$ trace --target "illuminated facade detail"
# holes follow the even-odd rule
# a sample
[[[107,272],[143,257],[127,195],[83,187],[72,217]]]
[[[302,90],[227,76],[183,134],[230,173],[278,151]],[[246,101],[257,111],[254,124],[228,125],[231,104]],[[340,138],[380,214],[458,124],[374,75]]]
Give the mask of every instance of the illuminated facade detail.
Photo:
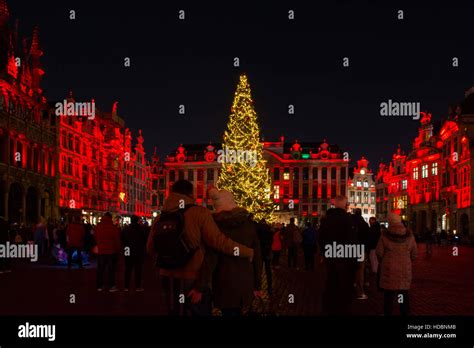
[[[10,25],[10,15],[6,2],[2,0],[0,8],[0,215],[13,222],[32,224],[38,222],[41,216],[48,220],[53,220],[59,218],[55,202],[57,192],[55,176],[56,172],[55,160],[57,156],[56,147],[55,119],[48,114],[48,106],[40,85],[44,73],[40,60],[43,53],[40,47],[38,27],[34,29],[30,40],[20,38],[17,26]],[[20,58],[21,65],[17,66],[15,58]],[[23,46],[18,44],[29,42]]]
[[[59,207],[63,215],[75,210],[85,212],[85,217],[92,222],[94,218],[108,211],[117,216],[130,216],[134,214],[143,217],[151,217],[150,194],[150,183],[149,166],[146,161],[141,130],[136,140],[136,146],[132,144],[132,136],[123,119],[118,115],[117,103],[113,103],[112,112],[103,112],[96,108],[94,120],[81,116],[55,116],[58,120],[57,135],[59,142],[59,155],[58,159],[59,175]],[[66,102],[75,102],[71,92]],[[50,112],[53,116],[56,112],[52,107]]]
[[[150,178],[151,176],[151,208],[152,212],[156,215],[161,211],[163,206],[164,200],[166,196],[166,176],[164,168],[164,164],[161,162],[159,157],[156,153],[156,147],[152,158],[151,169]],[[188,174],[188,178],[192,183],[194,180],[193,174]]]
[[[376,189],[372,171],[368,169],[368,161],[363,156],[357,163],[357,167],[354,168],[352,177],[349,178],[347,187],[348,193],[349,211],[353,212],[357,208],[361,209],[363,218],[368,222],[370,217],[376,216]]]
[[[393,210],[400,213],[409,223],[415,233],[423,235],[427,230],[437,232],[444,230],[451,232],[456,231],[461,238],[474,235],[474,208],[471,170],[474,159],[471,153],[473,146],[470,139],[474,139],[474,94],[471,88],[464,101],[455,108],[450,108],[448,119],[443,121],[437,132],[431,121],[431,114],[422,113],[418,135],[413,142],[413,148],[407,157],[403,155],[400,148],[388,168],[381,163],[377,177],[377,192],[378,218],[383,222],[387,220],[387,214]],[[394,170],[398,164],[399,169]]]
[[[405,221],[408,217],[408,178],[411,174],[406,171],[406,156],[399,146],[396,152],[392,157],[392,160],[388,166],[382,163],[380,164],[378,172],[376,176],[376,217],[380,222],[385,223],[388,221],[388,215],[390,212],[394,212],[402,216]]]
[[[274,190],[272,198],[276,206],[276,217],[282,221],[287,221],[289,217],[294,216],[299,218],[310,217],[318,217],[325,214],[326,210],[331,207],[331,199],[340,194],[347,195],[348,161],[343,159],[343,151],[336,145],[330,145],[325,141],[317,143],[296,143],[301,156],[295,154],[295,143],[286,143],[283,136],[278,142],[263,141],[263,156],[269,169]],[[216,161],[210,162],[205,160],[207,145],[203,144],[193,145],[182,145],[186,154],[184,162],[179,162],[176,157],[181,150],[169,154],[164,164],[167,187],[165,196],[169,195],[170,187],[178,178],[189,179],[194,185],[194,193],[197,203],[208,206],[212,204],[206,195],[207,187],[216,183],[221,164]],[[222,148],[220,144],[213,144],[214,150]]]

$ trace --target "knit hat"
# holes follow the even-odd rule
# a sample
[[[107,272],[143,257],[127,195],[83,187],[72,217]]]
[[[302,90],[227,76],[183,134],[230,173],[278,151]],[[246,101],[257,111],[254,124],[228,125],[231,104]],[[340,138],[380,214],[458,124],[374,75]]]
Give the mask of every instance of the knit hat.
[[[215,208],[216,212],[225,211],[229,211],[237,207],[237,206],[234,200],[232,193],[226,190],[217,190],[219,189],[212,187],[214,188],[209,189],[208,194],[211,199],[212,199],[214,208]]]

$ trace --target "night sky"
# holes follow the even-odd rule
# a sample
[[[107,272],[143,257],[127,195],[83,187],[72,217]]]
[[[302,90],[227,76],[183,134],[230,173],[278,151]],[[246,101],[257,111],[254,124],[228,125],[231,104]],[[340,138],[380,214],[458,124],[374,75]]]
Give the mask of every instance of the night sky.
[[[409,117],[380,117],[380,103],[389,99],[406,102],[420,102],[422,110],[431,112],[435,121],[446,117],[449,104],[462,101],[465,91],[474,85],[474,2],[428,2],[348,1],[283,2],[277,5],[269,1],[206,3],[199,1],[89,1],[50,1],[8,0],[11,13],[20,20],[20,30],[29,36],[35,23],[40,26],[40,41],[45,53],[43,61],[46,74],[42,85],[49,100],[62,100],[71,89],[77,101],[94,98],[100,109],[111,110],[114,101],[119,101],[119,113],[134,132],[142,128],[148,153],[157,145],[159,155],[164,155],[182,143],[202,143],[221,141],[240,72],[248,74],[264,140],[276,140],[283,133],[288,140],[320,141],[324,138],[348,151],[354,160],[366,154],[374,170],[382,157],[387,162],[399,142],[408,151],[419,124]],[[241,68],[233,67],[233,57],[240,57]],[[342,64],[343,57],[350,57],[350,67],[344,68]],[[288,115],[288,104],[295,104],[295,115]],[[180,103],[186,106],[186,115],[177,113]],[[185,10],[186,20],[178,20],[179,9]],[[288,20],[288,10],[295,10],[295,21]],[[131,68],[124,67],[124,57],[131,57]],[[459,68],[452,67],[452,57],[459,57]],[[76,10],[76,20],[69,20],[69,10]],[[404,10],[404,20],[397,20],[397,10]]]

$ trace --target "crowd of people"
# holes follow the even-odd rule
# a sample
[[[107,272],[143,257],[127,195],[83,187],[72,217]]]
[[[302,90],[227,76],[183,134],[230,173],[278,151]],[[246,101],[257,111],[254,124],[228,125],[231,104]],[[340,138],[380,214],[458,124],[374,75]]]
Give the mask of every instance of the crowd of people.
[[[409,294],[412,263],[416,256],[416,244],[413,234],[396,214],[390,214],[388,229],[378,223],[373,216],[367,224],[358,209],[349,214],[346,196],[335,197],[334,204],[319,221],[306,221],[298,226],[292,217],[288,224],[254,221],[247,209],[237,206],[231,192],[210,187],[208,194],[212,201],[213,210],[195,204],[193,184],[185,179],[175,182],[164,204],[161,214],[150,227],[135,215],[131,219],[131,224],[120,227],[107,212],[96,226],[83,221],[80,216],[71,216],[68,223],[48,224],[42,219],[29,231],[22,226],[8,224],[0,218],[0,243],[10,240],[19,244],[33,239],[43,257],[49,253],[54,260],[72,268],[75,261],[79,269],[84,267],[84,259],[93,254],[97,261],[96,289],[100,291],[118,292],[117,275],[120,258],[124,257],[124,291],[129,291],[133,274],[137,293],[143,291],[142,273],[147,253],[157,260],[155,264],[159,271],[162,293],[169,315],[211,315],[213,308],[218,308],[224,316],[240,316],[257,300],[262,298],[262,278],[266,279],[268,296],[273,296],[273,275],[285,262],[289,270],[312,272],[319,266],[324,276],[323,313],[330,315],[349,315],[353,298],[365,301],[368,297],[366,289],[375,280],[380,291],[384,291],[384,311],[386,315],[392,315],[395,299],[400,305],[400,312],[406,316],[409,312]],[[336,258],[325,255],[325,248],[333,243],[363,246],[363,258],[346,257]],[[4,258],[0,264],[0,273],[10,270],[10,263]],[[302,251],[304,264],[299,264]]]

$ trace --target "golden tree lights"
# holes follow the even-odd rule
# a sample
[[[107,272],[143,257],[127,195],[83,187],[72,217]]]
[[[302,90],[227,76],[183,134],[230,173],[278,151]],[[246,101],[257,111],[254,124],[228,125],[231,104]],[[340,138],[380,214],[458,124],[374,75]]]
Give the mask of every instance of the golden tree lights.
[[[216,185],[221,189],[225,189],[233,193],[237,205],[245,208],[253,214],[255,220],[270,222],[274,221],[273,213],[275,208],[271,198],[271,181],[265,160],[263,158],[263,147],[260,141],[260,131],[255,110],[254,110],[250,87],[246,75],[242,75],[236,91],[227,128],[223,137],[223,148],[230,152],[247,154],[246,158],[239,158],[235,160],[226,159],[222,161],[222,169]],[[249,162],[249,158],[254,159]]]

